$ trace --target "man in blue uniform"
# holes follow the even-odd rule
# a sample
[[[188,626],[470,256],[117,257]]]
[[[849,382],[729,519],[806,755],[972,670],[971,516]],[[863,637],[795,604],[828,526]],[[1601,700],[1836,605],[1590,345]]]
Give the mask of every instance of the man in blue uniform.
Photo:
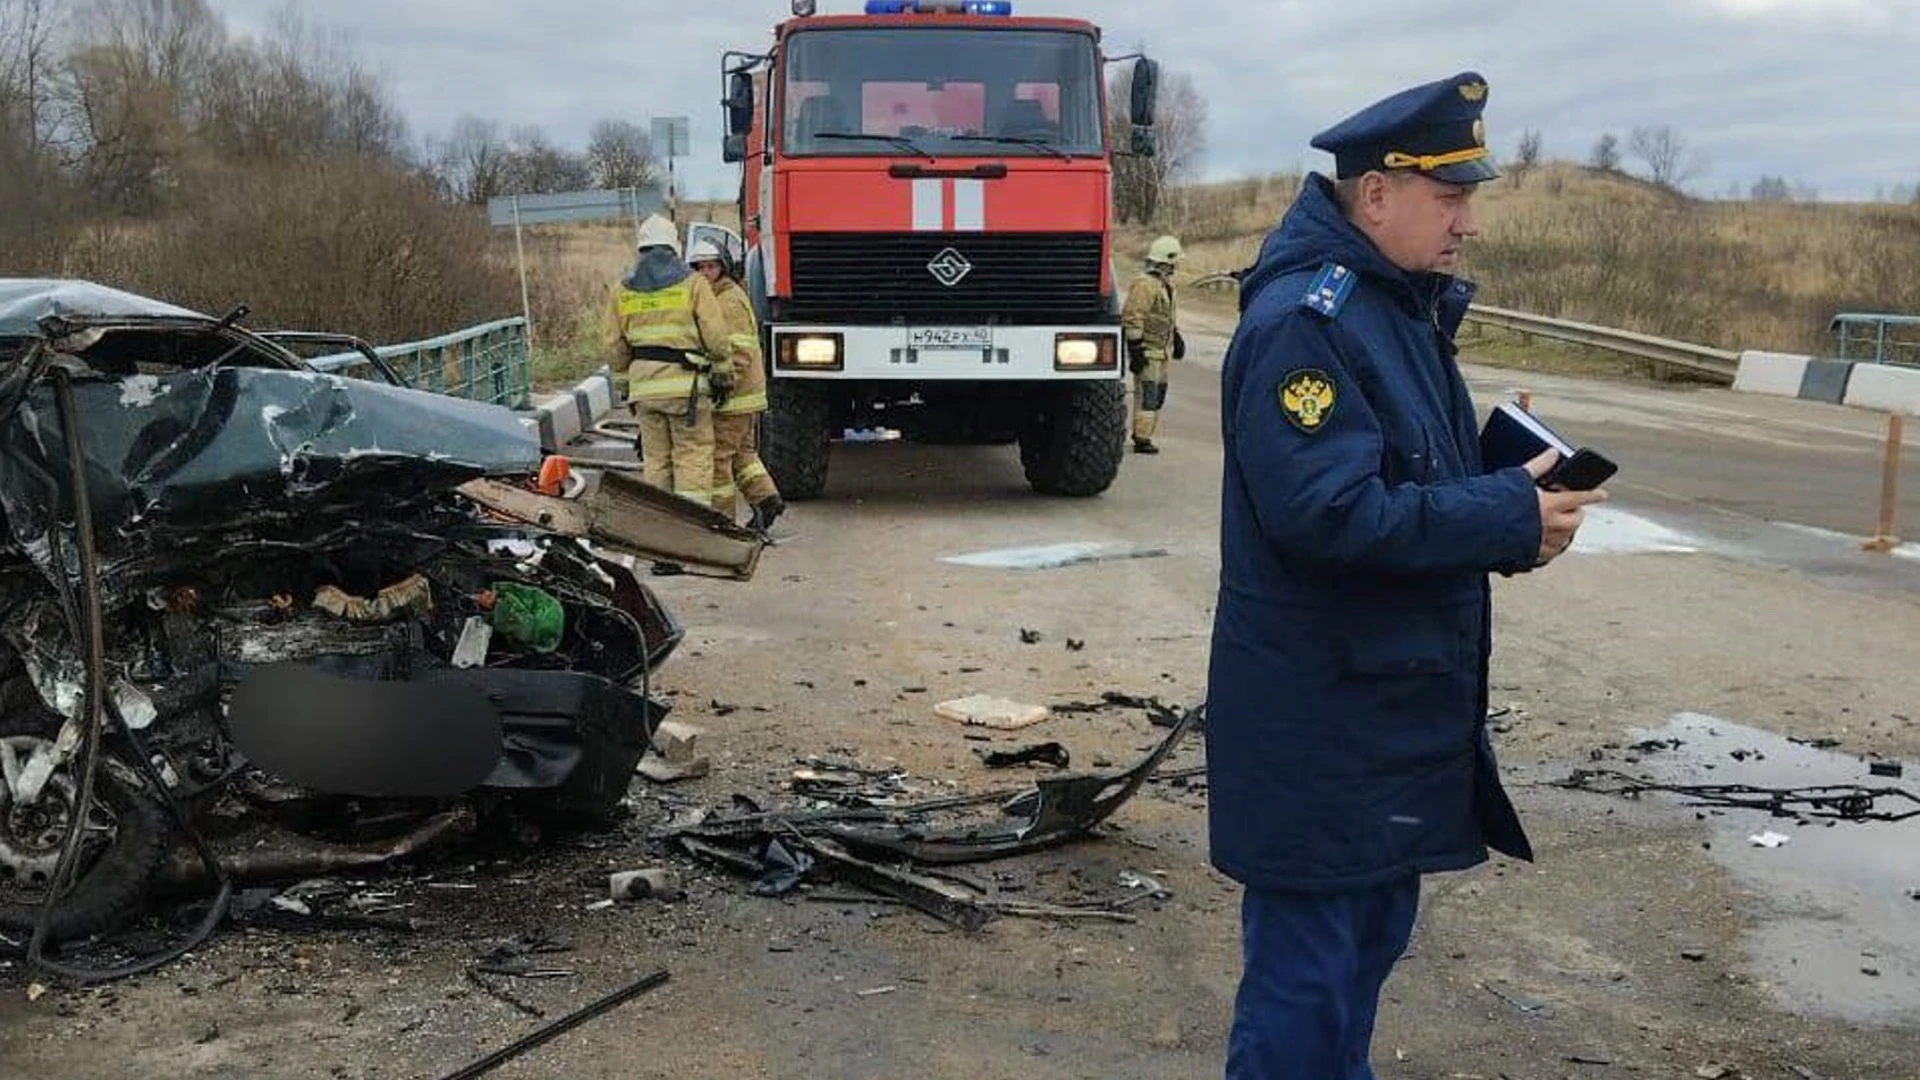
[[[1477,184],[1494,177],[1481,116],[1489,88],[1478,74],[1467,73],[1392,95],[1317,136],[1312,144],[1335,155],[1336,180],[1313,174],[1242,283],[1242,319],[1223,368],[1222,577],[1212,643],[1208,716],[1212,861],[1243,885],[1243,966],[1226,1069],[1230,1080],[1372,1080],[1368,1055],[1379,993],[1413,928],[1422,874],[1473,867],[1493,848],[1529,860],[1531,849],[1498,777],[1484,722],[1491,637],[1489,572],[1516,573],[1544,566],[1570,545],[1585,505],[1605,496],[1537,488],[1554,456],[1488,474],[1479,460],[1476,412],[1454,360],[1453,338],[1474,287],[1447,274],[1476,226],[1471,201]]]

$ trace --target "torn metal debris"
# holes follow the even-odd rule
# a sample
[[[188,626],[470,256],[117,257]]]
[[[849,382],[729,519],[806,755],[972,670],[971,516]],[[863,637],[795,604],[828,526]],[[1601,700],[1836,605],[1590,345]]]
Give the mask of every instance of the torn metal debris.
[[[989,768],[1008,768],[1028,764],[1041,764],[1061,769],[1068,768],[1071,762],[1070,754],[1066,747],[1058,742],[1047,742],[1006,750],[976,751],[981,757],[984,765]]]
[[[1749,785],[1697,785],[1662,783],[1611,770],[1577,770],[1553,787],[1633,798],[1648,792],[1674,794],[1686,799],[1689,806],[1734,808],[1761,811],[1776,817],[1802,817],[1864,822],[1898,822],[1920,817],[1920,796],[1901,788],[1842,785],[1778,788]],[[1883,800],[1895,809],[1879,809]]]
[[[977,888],[884,863],[944,866],[996,859],[1043,850],[1087,837],[1141,788],[1200,720],[1204,709],[1191,710],[1132,768],[1119,772],[1053,776],[1040,779],[1030,790],[948,798],[894,807],[871,806],[765,811],[747,801],[745,813],[707,815],[694,822],[665,829],[655,835],[673,841],[686,852],[757,880],[753,892],[775,896],[797,887],[814,873],[890,897],[965,930],[976,929],[994,915],[1129,920],[1119,904],[1061,907],[988,899]],[[1146,895],[1165,895],[1156,882]]]

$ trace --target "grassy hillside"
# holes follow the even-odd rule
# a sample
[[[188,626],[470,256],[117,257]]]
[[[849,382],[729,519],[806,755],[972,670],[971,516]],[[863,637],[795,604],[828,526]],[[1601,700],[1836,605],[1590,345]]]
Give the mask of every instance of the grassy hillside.
[[[1816,351],[1828,348],[1827,321],[1840,310],[1920,313],[1920,206],[1709,202],[1681,197],[1631,178],[1555,163],[1542,166],[1517,185],[1506,177],[1487,186],[1477,200],[1483,235],[1468,246],[1462,273],[1479,281],[1484,303],[1724,347]],[[1196,188],[1175,193],[1166,227],[1182,235],[1190,255],[1183,278],[1245,266],[1297,191],[1298,178],[1279,176]],[[1130,227],[1123,234],[1123,251],[1143,252],[1154,231]]]

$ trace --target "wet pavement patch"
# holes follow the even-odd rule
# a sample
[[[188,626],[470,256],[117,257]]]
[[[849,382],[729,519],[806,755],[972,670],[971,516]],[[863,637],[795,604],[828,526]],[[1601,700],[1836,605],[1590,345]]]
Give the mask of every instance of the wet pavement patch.
[[[1085,542],[1074,542],[1049,545],[998,549],[944,557],[940,561],[954,565],[998,569],[1041,570],[1103,562],[1164,557],[1169,554],[1167,549],[1132,545]]]
[[[1716,833],[1710,851],[1752,898],[1754,920],[1749,946],[1751,963],[1791,1007],[1860,1022],[1907,1022],[1920,1013],[1920,906],[1907,897],[1920,883],[1920,821],[1858,822],[1772,817],[1759,810],[1702,810]],[[1738,784],[1785,788],[1854,784],[1873,789],[1889,786],[1866,760],[1805,745],[1771,733],[1700,714],[1680,714],[1661,729],[1635,732],[1635,738],[1679,745],[1643,757],[1636,768],[1660,784]],[[1749,837],[1770,831],[1790,837],[1792,842],[1770,847],[1753,844]]]

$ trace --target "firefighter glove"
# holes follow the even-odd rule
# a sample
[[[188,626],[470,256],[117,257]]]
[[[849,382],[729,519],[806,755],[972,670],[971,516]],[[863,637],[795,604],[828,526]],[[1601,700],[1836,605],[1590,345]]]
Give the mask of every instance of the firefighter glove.
[[[724,405],[730,396],[735,384],[734,374],[730,365],[716,365],[708,373],[709,383],[712,397],[716,406]]]
[[[1128,339],[1126,343],[1129,370],[1133,373],[1137,374],[1145,370],[1148,362],[1143,341]]]

